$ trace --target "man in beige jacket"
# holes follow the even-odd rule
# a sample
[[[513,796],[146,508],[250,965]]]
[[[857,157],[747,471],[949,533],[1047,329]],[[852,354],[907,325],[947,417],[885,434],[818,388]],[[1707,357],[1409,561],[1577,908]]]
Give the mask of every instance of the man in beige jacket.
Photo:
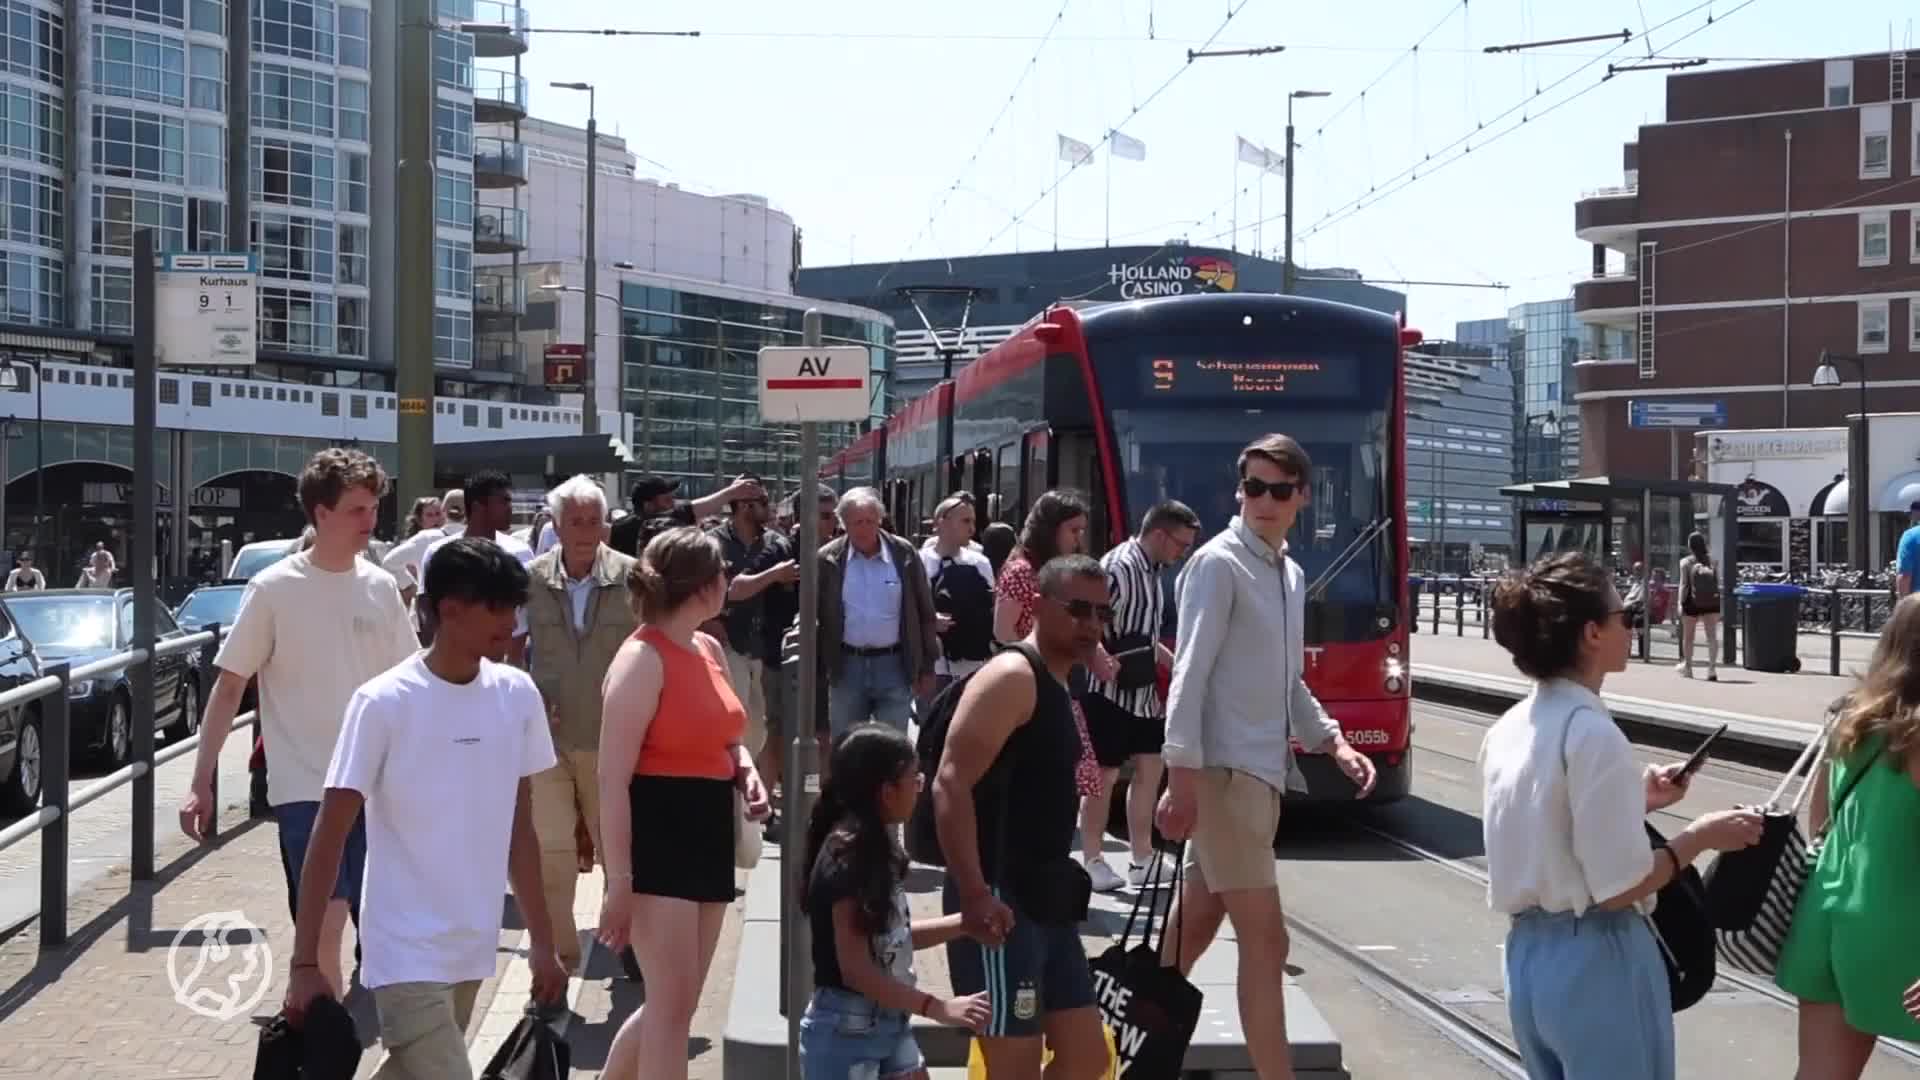
[[[584,475],[571,478],[547,495],[559,542],[531,563],[527,611],[530,635],[530,670],[550,715],[557,765],[532,778],[534,822],[542,853],[542,877],[557,951],[570,972],[579,972],[583,953],[573,915],[575,885],[579,870],[576,825],[583,817],[597,856],[600,852],[597,758],[602,716],[602,682],[614,655],[637,625],[625,580],[634,560],[606,545],[608,506],[600,486]]]

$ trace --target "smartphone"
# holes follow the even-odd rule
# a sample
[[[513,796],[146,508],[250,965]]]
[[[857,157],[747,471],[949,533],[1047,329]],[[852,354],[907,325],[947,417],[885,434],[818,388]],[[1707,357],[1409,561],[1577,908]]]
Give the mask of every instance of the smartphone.
[[[1685,762],[1674,782],[1679,782],[1690,776],[1704,764],[1708,756],[1708,752],[1715,742],[1727,732],[1729,725],[1723,723],[1718,729],[1708,736]]]

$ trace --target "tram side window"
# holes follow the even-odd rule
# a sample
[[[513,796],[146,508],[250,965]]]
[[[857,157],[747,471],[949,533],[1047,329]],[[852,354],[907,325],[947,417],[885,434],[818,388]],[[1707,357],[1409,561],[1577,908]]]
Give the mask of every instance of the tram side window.
[[[997,477],[993,492],[998,496],[999,502],[994,520],[1008,520],[1008,515],[1017,512],[1021,501],[1020,494],[1021,464],[1019,443],[1011,443],[998,448]],[[983,515],[982,521],[990,520]]]
[[[1016,504],[1007,507],[1004,519],[1017,527],[1024,519],[1027,506],[1048,488],[1048,454],[1047,439],[1041,438],[1028,443],[1025,448],[1025,478],[1021,488],[1021,497]]]

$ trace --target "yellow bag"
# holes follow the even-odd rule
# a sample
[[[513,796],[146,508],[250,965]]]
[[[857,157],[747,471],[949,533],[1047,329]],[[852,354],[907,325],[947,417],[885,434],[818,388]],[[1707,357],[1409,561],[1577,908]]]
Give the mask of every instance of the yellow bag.
[[[971,1040],[968,1064],[968,1080],[990,1080],[978,1038]],[[1118,1080],[1118,1061],[1113,1032],[1110,1027],[1103,1025],[1108,1054],[1108,1063],[1101,1080]],[[1043,1068],[1050,1062],[1053,1056],[1051,1049],[1043,1051]]]

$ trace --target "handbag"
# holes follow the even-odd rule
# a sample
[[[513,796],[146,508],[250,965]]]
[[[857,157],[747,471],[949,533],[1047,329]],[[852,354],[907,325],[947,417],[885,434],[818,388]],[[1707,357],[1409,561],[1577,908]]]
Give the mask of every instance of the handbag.
[[[1681,1012],[1702,1000],[1716,982],[1716,936],[1701,875],[1690,865],[1658,891],[1654,911],[1646,919],[1663,956],[1667,971],[1672,1012]],[[1650,824],[1645,825],[1650,840],[1656,848],[1665,845],[1665,838]]]
[[[570,1046],[556,1034],[551,1026],[530,1013],[522,1018],[480,1074],[480,1080],[565,1080],[570,1070]]]
[[[734,857],[737,868],[748,870],[754,869],[760,859],[765,839],[764,831],[757,829],[754,822],[749,819],[745,797],[736,786],[733,793],[734,809]]]
[[[1155,685],[1158,677],[1158,660],[1153,638],[1145,634],[1118,635],[1106,646],[1110,655],[1118,662],[1120,668],[1113,684],[1121,691],[1132,691]]]
[[[1175,967],[1162,965],[1161,953],[1174,900],[1181,893],[1183,851],[1177,852],[1158,946],[1153,941],[1153,928],[1165,861],[1157,857],[1147,880],[1140,888],[1120,939],[1090,963],[1097,1003],[1117,1054],[1117,1074],[1133,1080],[1178,1080],[1203,1007],[1203,993]],[[1144,902],[1148,909],[1141,940],[1129,947],[1132,930]]]
[[[1880,747],[1838,793],[1823,829],[1809,843],[1799,826],[1798,813],[1810,791],[1816,771],[1824,762],[1835,712],[1804,751],[1763,806],[1763,832],[1760,841],[1749,848],[1721,853],[1704,876],[1707,899],[1716,929],[1720,957],[1737,970],[1772,978],[1791,927],[1799,896],[1817,861],[1828,832],[1853,790],[1880,757]],[[1803,768],[1807,771],[1791,804],[1782,806],[1786,789]]]

